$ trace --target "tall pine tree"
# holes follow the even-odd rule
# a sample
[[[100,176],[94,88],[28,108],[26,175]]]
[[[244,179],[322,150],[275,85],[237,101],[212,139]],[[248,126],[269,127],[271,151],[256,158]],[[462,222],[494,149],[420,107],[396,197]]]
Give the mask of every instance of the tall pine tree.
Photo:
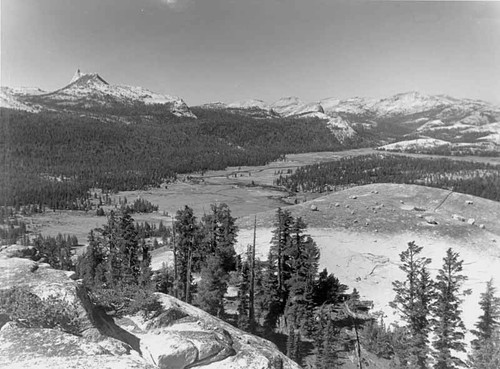
[[[471,332],[477,337],[472,342],[472,354],[469,356],[470,366],[475,369],[487,369],[500,368],[500,334],[499,330],[500,322],[500,299],[496,295],[496,289],[493,285],[493,281],[491,280],[486,283],[486,290],[481,296],[479,304],[482,311],[482,314],[475,326],[477,328]]]
[[[288,295],[288,287],[286,283],[290,277],[290,261],[289,250],[291,242],[291,230],[293,219],[289,211],[278,208],[276,216],[275,227],[268,256],[266,276],[264,284],[265,292],[265,299],[268,309],[264,324],[268,330],[273,330],[284,311]]]
[[[300,363],[301,357],[300,357],[301,335],[305,332],[310,331],[312,326],[314,302],[313,300],[314,284],[317,273],[319,257],[319,250],[312,238],[304,233],[306,225],[300,217],[295,219],[291,228],[291,241],[286,253],[290,271],[290,277],[286,282],[288,292],[289,291],[284,313],[288,330],[287,355],[293,360]]]
[[[200,234],[200,227],[191,207],[186,206],[182,209],[177,211],[174,224],[176,248],[175,249],[176,271],[177,281],[174,281],[174,288],[176,288],[178,297],[186,302],[190,303],[192,298],[192,294],[191,290],[193,269],[199,258]]]
[[[456,356],[456,352],[465,352],[465,345],[464,341],[465,331],[465,327],[461,317],[461,309],[462,299],[460,298],[461,288],[467,277],[462,274],[463,268],[463,260],[459,260],[459,254],[449,248],[443,260],[443,266],[438,272],[436,286],[436,301],[433,307],[433,312],[434,318],[433,322],[435,339],[433,343],[434,350],[433,355],[435,362],[434,369],[452,369],[463,367],[465,363]]]
[[[221,262],[222,268],[227,272],[236,270],[236,253],[234,248],[236,241],[238,229],[235,223],[236,219],[232,217],[231,212],[227,204],[224,203],[220,204],[212,204],[210,213],[204,215],[202,219],[202,224],[204,237],[203,244],[203,252],[206,256],[214,254],[218,256]]]
[[[227,291],[228,280],[229,276],[225,271],[219,256],[215,255],[210,255],[203,264],[201,271],[201,278],[198,284],[198,294],[196,295],[195,302],[199,307],[211,314],[223,319],[224,313],[223,297]]]
[[[401,359],[401,364],[406,367],[424,369],[428,367],[427,359],[429,352],[428,342],[428,337],[430,330],[430,309],[434,294],[433,284],[426,266],[431,263],[431,259],[420,256],[422,247],[416,245],[415,242],[409,242],[407,250],[403,251],[400,255],[401,264],[400,268],[405,274],[406,279],[403,281],[397,281],[393,282],[393,288],[396,294],[391,306],[398,310],[403,320],[406,321],[411,339],[409,342],[405,361]]]

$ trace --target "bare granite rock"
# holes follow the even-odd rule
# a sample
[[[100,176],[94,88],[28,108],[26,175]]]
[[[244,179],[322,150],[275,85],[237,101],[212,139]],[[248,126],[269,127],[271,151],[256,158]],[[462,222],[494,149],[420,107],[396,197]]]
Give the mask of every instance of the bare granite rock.
[[[122,318],[116,321],[93,304],[81,282],[70,279],[73,273],[52,269],[49,265],[26,259],[8,257],[11,253],[0,251],[0,289],[22,287],[42,299],[50,297],[70,303],[73,308],[79,331],[72,333],[55,328],[28,328],[20,322],[10,321],[8,316],[0,316],[0,368],[45,368],[49,369],[76,368],[136,368],[143,369],[157,368],[174,369],[201,368],[234,369],[238,368],[253,369],[300,369],[298,365],[281,353],[273,343],[244,332],[197,308],[164,294],[157,294],[165,310],[154,319],[144,319],[141,315]]]

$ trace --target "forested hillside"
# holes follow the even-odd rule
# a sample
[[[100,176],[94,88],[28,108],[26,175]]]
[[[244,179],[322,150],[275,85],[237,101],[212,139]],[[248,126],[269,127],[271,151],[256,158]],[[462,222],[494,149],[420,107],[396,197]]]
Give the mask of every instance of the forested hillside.
[[[106,109],[98,114],[86,114],[62,112],[44,112],[36,114],[6,109],[1,109],[0,130],[0,204],[14,206],[29,204],[38,204],[60,209],[85,209],[89,188],[96,187],[108,191],[130,190],[159,185],[166,180],[175,178],[175,174],[244,165],[260,165],[276,159],[287,153],[343,149],[343,147],[322,121],[315,119],[279,119],[261,120],[226,112],[206,110],[200,108],[193,110],[199,119],[178,118],[160,106],[139,105],[137,109],[115,110]],[[360,145],[360,142],[350,142],[349,146]]]
[[[500,201],[500,168],[489,164],[463,161],[458,162],[447,159],[438,159],[418,158],[381,154],[342,158],[336,161],[305,166],[297,169],[293,174],[281,176],[276,180],[276,184],[295,192],[301,191],[324,192],[342,189],[355,185],[363,185],[375,183],[390,183],[417,184],[446,189],[494,200]]]

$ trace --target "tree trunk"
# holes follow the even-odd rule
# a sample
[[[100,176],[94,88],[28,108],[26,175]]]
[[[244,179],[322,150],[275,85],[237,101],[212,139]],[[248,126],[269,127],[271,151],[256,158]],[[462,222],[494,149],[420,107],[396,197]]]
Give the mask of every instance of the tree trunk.
[[[250,273],[249,306],[249,319],[250,329],[253,330],[254,323],[255,319],[255,302],[254,304],[255,296],[255,263],[256,241],[256,215],[254,221],[254,225],[253,244],[250,257]]]
[[[172,232],[173,246],[174,266],[174,281],[173,285],[174,293],[174,297],[178,298],[178,275],[177,254],[177,248],[175,236],[175,227],[173,219],[172,220]]]
[[[190,294],[191,278],[192,258],[192,245],[190,245],[188,252],[188,259],[186,275],[185,295],[185,302],[190,303]]]

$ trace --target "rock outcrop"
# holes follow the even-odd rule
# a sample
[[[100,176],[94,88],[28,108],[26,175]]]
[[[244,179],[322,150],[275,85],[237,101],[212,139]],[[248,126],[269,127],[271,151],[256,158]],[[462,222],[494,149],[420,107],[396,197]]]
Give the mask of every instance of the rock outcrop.
[[[73,307],[74,318],[78,323],[79,331],[70,333],[57,328],[27,327],[21,320],[14,321],[5,316],[0,317],[0,364],[2,368],[149,368],[183,369],[195,367],[200,368],[246,368],[250,369],[267,368],[294,369],[299,367],[280,352],[273,343],[241,331],[197,308],[164,294],[157,294],[165,310],[154,319],[145,319],[140,315],[121,318],[116,321],[93,304],[81,282],[71,278],[73,273],[52,269],[49,265],[11,256],[22,255],[26,251],[10,247],[0,251],[0,289],[23,288],[42,299],[51,298],[66,302]]]

